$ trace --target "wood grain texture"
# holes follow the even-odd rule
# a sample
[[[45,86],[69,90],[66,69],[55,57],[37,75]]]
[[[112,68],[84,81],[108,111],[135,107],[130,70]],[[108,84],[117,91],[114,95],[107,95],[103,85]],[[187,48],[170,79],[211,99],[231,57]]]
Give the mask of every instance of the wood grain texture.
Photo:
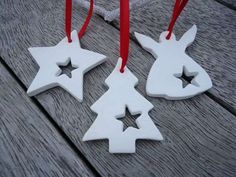
[[[119,17],[119,13],[120,9],[119,10],[120,2],[116,0],[109,0],[109,4],[107,1],[101,0],[97,0],[95,1],[94,12],[96,13],[103,17],[106,21],[112,21],[117,18]],[[130,6],[131,10],[142,7],[146,4],[152,0],[130,0]],[[73,1],[78,2],[79,5],[86,8],[87,9],[89,9],[90,5],[90,1],[88,0],[75,0]]]
[[[236,118],[231,114],[204,94],[184,101],[169,101],[147,97],[156,107],[149,113],[154,122],[164,136],[164,141],[160,142],[153,141],[137,141],[137,153],[130,155],[119,155],[109,154],[107,141],[99,141],[82,143],[81,139],[96,118],[95,114],[91,112],[90,107],[108,88],[104,87],[104,81],[113,69],[117,61],[119,54],[119,31],[95,15],[89,29],[81,42],[82,47],[108,56],[108,61],[85,75],[84,90],[84,100],[82,104],[78,102],[66,92],[60,88],[51,89],[37,96],[36,98],[71,139],[90,162],[98,171],[103,176],[129,176],[138,177],[147,176],[172,177],[203,176],[226,177],[233,177],[236,172]],[[22,82],[28,87],[32,81],[38,69],[37,65],[26,49],[31,46],[48,46],[57,44],[64,36],[64,1],[52,0],[48,1],[44,0],[39,1],[35,0],[15,0],[13,6],[13,1],[5,0],[0,2],[1,7],[5,10],[0,11],[0,54],[8,65],[12,68]],[[139,84],[137,90],[146,96],[144,91],[147,75],[152,65],[153,61],[152,57],[143,50],[135,43],[131,41],[131,53],[128,65],[130,69],[139,78]],[[74,26],[76,29],[81,26],[87,13],[81,9],[74,9]]]
[[[236,112],[236,66],[235,68],[236,62],[236,12],[212,0],[191,0],[179,18],[175,26],[174,32],[178,40],[193,24],[196,24],[198,28],[197,36],[194,42],[187,50],[190,56],[206,70],[210,76],[213,82],[213,88],[208,91],[227,106],[235,112]],[[132,11],[131,14],[131,31],[134,41],[135,38],[133,34],[135,31],[149,36],[158,42],[160,33],[166,30],[171,17],[172,9],[175,2],[171,0],[159,1],[153,1],[141,9]],[[153,63],[155,59],[152,57],[147,57],[145,60]],[[114,23],[118,28],[119,26],[118,20]]]
[[[119,3],[121,2],[114,0],[109,1],[109,3],[107,3],[107,1],[100,0],[96,0],[95,3],[96,7],[97,6],[103,7],[106,11],[111,11],[115,10],[119,8]],[[74,0],[77,1],[81,1],[90,2],[90,0]],[[136,0],[131,0],[131,4],[132,2],[133,1],[138,1]]]
[[[20,86],[17,83],[10,75],[0,63],[0,143],[0,177],[19,177],[27,176],[29,177],[36,176],[44,177],[49,176],[76,176],[89,177],[93,176],[92,172],[86,166],[66,143],[47,119],[27,96]]]
[[[120,2],[116,0],[110,0],[109,3],[107,1],[101,0],[96,0],[95,3],[96,6],[102,7],[107,11],[111,11],[109,12],[119,9],[120,5]],[[137,3],[138,4],[144,4],[151,1],[149,0],[130,0],[130,5],[132,6]],[[76,0],[74,1],[83,2],[90,2],[90,0]]]

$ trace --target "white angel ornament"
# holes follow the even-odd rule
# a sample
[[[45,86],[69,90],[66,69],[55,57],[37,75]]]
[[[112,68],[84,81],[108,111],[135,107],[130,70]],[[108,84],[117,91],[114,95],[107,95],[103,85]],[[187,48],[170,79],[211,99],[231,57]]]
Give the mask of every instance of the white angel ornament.
[[[163,97],[167,99],[173,100],[177,100],[189,98],[201,93],[211,88],[212,86],[212,82],[209,76],[203,68],[199,65],[189,56],[185,52],[186,48],[191,45],[195,38],[196,37],[197,29],[196,25],[193,25],[191,29],[190,29],[183,35],[179,41],[177,41],[175,35],[172,33],[170,40],[166,39],[168,31],[162,32],[160,36],[160,40],[159,43],[155,41],[151,38],[147,36],[137,33],[135,35],[137,39],[143,48],[152,54],[156,59],[156,60],[152,67],[148,76],[146,87],[146,91],[149,96],[158,97]],[[183,84],[182,78],[190,82],[185,87]]]

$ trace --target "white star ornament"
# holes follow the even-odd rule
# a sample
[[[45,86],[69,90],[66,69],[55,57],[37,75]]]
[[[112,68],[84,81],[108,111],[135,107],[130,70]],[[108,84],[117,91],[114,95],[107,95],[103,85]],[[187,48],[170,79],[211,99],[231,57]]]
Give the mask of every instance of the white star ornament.
[[[83,98],[83,75],[88,71],[105,61],[106,56],[101,54],[86,50],[81,48],[80,43],[77,32],[73,30],[72,35],[72,42],[69,44],[66,36],[60,43],[55,46],[51,47],[37,47],[29,48],[30,53],[34,58],[40,67],[38,72],[36,76],[30,86],[27,92],[29,96],[33,96],[54,87],[59,86],[67,91],[79,101],[82,102]],[[71,73],[71,78],[65,74],[61,74],[62,72],[59,66],[64,66],[69,63],[70,61],[73,68],[75,68]]]

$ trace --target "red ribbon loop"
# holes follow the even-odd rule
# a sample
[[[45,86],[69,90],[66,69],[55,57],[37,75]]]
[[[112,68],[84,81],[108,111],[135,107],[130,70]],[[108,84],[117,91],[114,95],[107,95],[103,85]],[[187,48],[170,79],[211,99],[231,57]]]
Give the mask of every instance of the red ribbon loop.
[[[72,26],[72,0],[66,0],[65,17],[65,29],[66,35],[68,39],[69,44],[71,42],[72,42],[71,36]],[[81,39],[85,33],[87,28],[89,24],[93,14],[94,0],[90,0],[90,7],[88,15],[79,33],[78,34],[79,39]]]
[[[183,10],[186,5],[188,1],[189,0],[176,0],[173,12],[172,19],[169,25],[168,30],[169,32],[167,36],[166,37],[167,40],[169,40],[173,31],[175,24],[179,16]]]
[[[130,13],[129,0],[120,0],[120,55],[122,59],[122,63],[121,67],[120,72],[123,73],[128,60],[129,50],[129,41],[130,23]]]

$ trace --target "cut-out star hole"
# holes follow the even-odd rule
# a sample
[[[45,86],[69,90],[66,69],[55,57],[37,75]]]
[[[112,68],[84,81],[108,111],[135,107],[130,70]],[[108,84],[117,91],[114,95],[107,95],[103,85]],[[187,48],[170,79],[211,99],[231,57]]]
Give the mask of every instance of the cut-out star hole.
[[[182,81],[182,86],[184,89],[187,85],[192,84],[197,86],[197,84],[192,82],[195,77],[197,74],[198,73],[192,73],[188,72],[186,68],[184,66],[181,74],[175,74],[174,76]]]
[[[60,69],[60,73],[57,75],[60,76],[64,74],[68,76],[70,79],[72,76],[72,71],[78,68],[79,67],[76,67],[72,66],[71,59],[70,57],[66,62],[65,64],[58,64],[58,66]]]
[[[132,127],[138,129],[139,129],[139,128],[136,123],[136,119],[142,114],[131,114],[128,108],[126,106],[125,115],[126,113],[125,117],[121,116],[123,117],[117,117],[117,119],[123,123],[123,133],[127,128]]]

